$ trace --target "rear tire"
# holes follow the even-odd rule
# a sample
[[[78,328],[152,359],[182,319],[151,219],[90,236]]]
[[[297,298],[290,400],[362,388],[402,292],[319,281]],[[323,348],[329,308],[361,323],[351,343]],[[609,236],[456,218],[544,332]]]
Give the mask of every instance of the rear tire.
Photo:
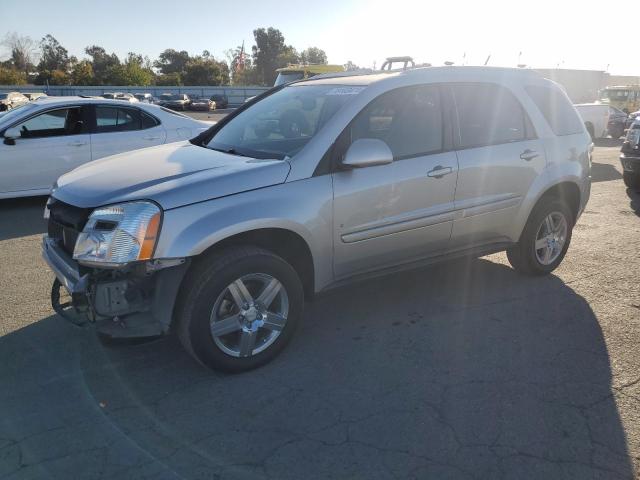
[[[570,244],[574,219],[572,214],[565,202],[555,199],[549,199],[542,202],[534,209],[529,218],[518,243],[507,250],[507,258],[514,269],[522,273],[532,275],[545,275],[550,273],[558,267],[562,261]]]
[[[230,247],[203,258],[188,275],[182,288],[176,311],[178,336],[185,349],[198,361],[209,368],[229,372],[241,372],[259,367],[273,359],[286,345],[292,337],[302,314],[304,299],[302,284],[295,270],[286,261],[269,251],[254,247]]]
[[[613,131],[609,132],[613,139],[619,139],[624,133],[624,127],[618,127],[611,130]]]
[[[626,187],[635,191],[640,191],[640,174],[632,172],[624,171],[623,174],[623,180]]]

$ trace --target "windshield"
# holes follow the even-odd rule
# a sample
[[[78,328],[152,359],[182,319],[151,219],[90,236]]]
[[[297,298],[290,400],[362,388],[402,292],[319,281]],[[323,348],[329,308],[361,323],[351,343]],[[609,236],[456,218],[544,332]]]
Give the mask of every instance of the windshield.
[[[304,79],[304,71],[290,71],[288,72],[280,72],[277,77],[273,86],[277,86],[294,81]]]
[[[302,149],[308,142],[337,111],[365,87],[342,87],[334,85],[300,85],[286,87],[262,99],[239,114],[217,132],[207,146],[214,149],[256,158],[282,159],[292,157]]]
[[[607,98],[613,100],[625,100],[628,98],[630,91],[628,90],[604,90],[603,93],[603,98]]]
[[[4,123],[6,122],[10,122],[18,117],[20,117],[24,114],[30,110],[37,108],[35,104],[28,103],[18,106],[17,106],[8,111],[4,112],[0,116],[0,122]]]

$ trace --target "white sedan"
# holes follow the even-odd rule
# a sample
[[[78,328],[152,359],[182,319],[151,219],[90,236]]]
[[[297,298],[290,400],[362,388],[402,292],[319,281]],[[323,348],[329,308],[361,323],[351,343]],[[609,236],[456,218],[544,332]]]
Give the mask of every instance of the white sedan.
[[[192,138],[211,126],[211,122],[198,121],[179,113],[154,105],[143,103],[125,104],[121,101],[96,98],[66,97],[50,97],[37,102],[33,102],[0,115],[0,181],[0,198],[7,198],[44,195],[49,193],[52,186],[59,176],[87,162],[123,152]]]

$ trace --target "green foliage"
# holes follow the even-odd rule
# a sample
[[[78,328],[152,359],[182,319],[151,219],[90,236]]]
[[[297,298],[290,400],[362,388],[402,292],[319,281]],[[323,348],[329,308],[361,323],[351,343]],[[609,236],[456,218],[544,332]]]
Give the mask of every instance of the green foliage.
[[[226,62],[218,62],[211,56],[203,56],[192,57],[185,67],[185,72],[182,78],[184,85],[221,85],[229,83],[229,70]]]
[[[253,31],[256,45],[252,47],[253,58],[256,70],[256,78],[259,83],[266,85],[273,85],[277,74],[275,69],[286,66],[289,63],[299,63],[299,56],[294,47],[286,45],[284,37],[280,31],[270,26],[268,29],[260,28]]]
[[[326,53],[322,49],[315,47],[310,47],[301,52],[300,57],[300,62],[307,64],[327,64],[327,58]]]
[[[40,41],[41,57],[38,66],[39,71],[47,70],[51,72],[57,70],[65,72],[68,70],[70,63],[70,59],[68,55],[68,51],[52,36],[48,34]]]
[[[71,84],[76,85],[82,86],[95,84],[93,67],[91,62],[88,60],[84,60],[75,64],[72,69],[71,74]]]
[[[169,74],[173,73],[184,74],[186,66],[190,59],[188,52],[184,51],[177,51],[173,49],[166,49],[160,54],[158,60],[154,61],[154,66],[159,69],[162,74]]]
[[[21,85],[27,83],[25,73],[15,68],[11,67],[0,66],[0,85]]]
[[[111,80],[109,77],[110,71],[115,67],[120,65],[120,61],[116,54],[107,54],[104,48],[94,45],[85,48],[85,53],[91,57],[90,61],[92,66],[95,85],[111,84]]]
[[[154,85],[224,85],[232,82],[236,85],[272,85],[277,75],[276,69],[297,63],[327,64],[327,54],[320,48],[310,47],[300,53],[292,46],[285,43],[284,35],[277,29],[271,27],[254,29],[255,45],[251,48],[252,56],[247,55],[243,46],[225,51],[228,62],[216,60],[207,49],[200,55],[190,56],[188,52],[171,49],[165,49],[153,63],[147,57],[131,52],[122,62],[115,53],[108,54],[103,47],[96,45],[87,46],[84,52],[89,58],[79,61],[74,57],[51,35],[47,35],[39,42],[40,56],[35,83],[90,85],[134,85],[141,86]],[[31,62],[35,43],[27,37],[21,37],[14,33],[0,43],[10,48],[12,58],[0,64],[2,77],[17,82],[29,80],[25,77],[35,68]],[[22,77],[18,72],[22,69]]]
[[[156,77],[156,85],[161,86],[179,86],[183,84],[181,77],[179,73],[170,73],[168,74],[161,74]]]
[[[66,72],[62,70],[57,69],[50,72],[49,79],[49,84],[54,85],[70,85],[70,77]]]
[[[233,73],[232,82],[233,85],[258,85],[260,82],[257,77],[258,73],[256,68],[252,66],[245,66],[244,69],[238,70]]]

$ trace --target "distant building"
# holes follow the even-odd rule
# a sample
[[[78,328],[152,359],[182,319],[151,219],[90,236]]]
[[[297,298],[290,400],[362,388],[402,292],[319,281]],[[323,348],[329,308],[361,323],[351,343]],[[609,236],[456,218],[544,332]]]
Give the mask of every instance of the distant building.
[[[562,85],[571,99],[575,103],[587,103],[594,102],[599,99],[599,91],[608,86],[618,85],[622,86],[627,85],[635,85],[640,84],[640,76],[630,76],[612,75],[604,71],[592,70],[557,69],[535,69],[540,74]]]
[[[558,69],[534,69],[543,76],[552,80],[563,86],[568,95],[574,103],[587,103],[596,101],[599,97],[598,92],[607,85],[609,74],[604,71],[588,70]]]

